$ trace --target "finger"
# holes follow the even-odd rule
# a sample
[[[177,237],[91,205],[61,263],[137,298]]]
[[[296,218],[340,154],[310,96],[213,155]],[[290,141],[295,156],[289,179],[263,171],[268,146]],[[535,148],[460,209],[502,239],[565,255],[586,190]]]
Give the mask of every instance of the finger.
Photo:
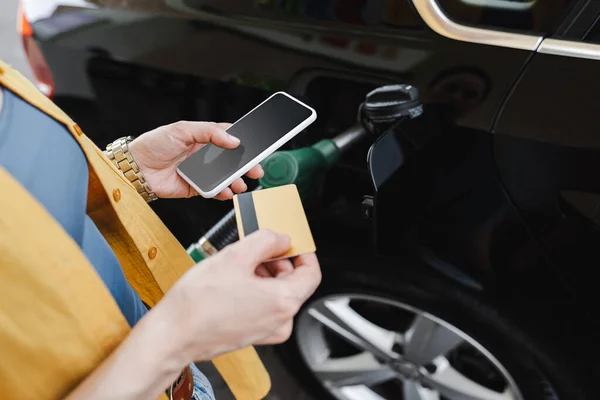
[[[288,259],[281,259],[283,260],[278,260],[270,262],[264,264],[266,268],[270,273],[272,277],[282,278],[288,275],[293,272],[294,268],[292,262]]]
[[[276,258],[289,250],[291,243],[289,236],[279,234],[267,229],[261,229],[247,236],[232,246],[238,254],[238,252],[243,257],[246,264],[254,269],[258,265],[270,259]]]
[[[245,175],[252,179],[259,179],[263,177],[264,175],[264,171],[261,165],[259,164],[250,169]]]
[[[217,123],[207,122],[201,122],[181,121],[172,125],[174,131],[177,139],[183,141],[186,145],[191,146],[197,144],[205,144],[211,142],[220,147],[228,149],[236,148],[240,143],[239,139],[227,133],[223,127]]]
[[[227,122],[221,122],[217,124],[222,127],[222,128],[226,130],[227,129],[232,126],[232,124]]]
[[[286,323],[278,328],[264,339],[259,341],[255,344],[259,345],[263,345],[280,344],[286,341],[290,338],[293,331],[293,320],[291,320]]]
[[[314,253],[310,253],[296,257],[293,263],[294,267],[293,271],[283,279],[289,286],[288,290],[293,292],[297,296],[305,300],[309,298],[315,291],[319,285],[322,278],[321,271],[318,259]]]
[[[298,256],[293,259],[293,261],[294,267],[298,268],[305,265],[315,265],[319,268],[319,262],[315,252],[311,252],[313,253],[306,253]]]
[[[237,193],[241,193],[245,192],[248,188],[246,184],[242,178],[239,178],[234,181],[230,186],[233,192]]]
[[[227,188],[214,197],[217,200],[225,201],[226,200],[230,200],[232,199],[234,194],[230,188]]]
[[[260,277],[267,278],[272,278],[273,276],[269,269],[263,264],[262,264],[258,266],[256,270],[256,275]]]
[[[180,177],[178,176],[179,179],[178,179],[181,183],[179,184],[183,187],[188,186],[188,190],[187,197],[189,198],[199,196],[199,193],[190,185],[184,180]]]

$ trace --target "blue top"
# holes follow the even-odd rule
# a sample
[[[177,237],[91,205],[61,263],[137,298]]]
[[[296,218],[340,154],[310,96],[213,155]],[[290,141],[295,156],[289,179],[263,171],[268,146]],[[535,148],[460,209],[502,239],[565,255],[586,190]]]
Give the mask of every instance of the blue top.
[[[129,284],[114,253],[93,222],[86,213],[88,182],[88,166],[84,153],[66,127],[32,106],[10,91],[0,87],[3,92],[3,102],[0,112],[0,164],[36,198],[64,229],[80,247],[115,299],[131,327],[147,312],[145,306]]]

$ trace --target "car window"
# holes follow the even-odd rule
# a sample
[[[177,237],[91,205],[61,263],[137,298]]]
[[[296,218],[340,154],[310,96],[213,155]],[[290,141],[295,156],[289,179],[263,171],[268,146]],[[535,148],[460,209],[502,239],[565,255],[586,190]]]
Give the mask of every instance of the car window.
[[[540,35],[553,33],[561,23],[570,9],[578,0],[435,0],[448,17],[455,22],[469,26],[521,33],[534,34]]]

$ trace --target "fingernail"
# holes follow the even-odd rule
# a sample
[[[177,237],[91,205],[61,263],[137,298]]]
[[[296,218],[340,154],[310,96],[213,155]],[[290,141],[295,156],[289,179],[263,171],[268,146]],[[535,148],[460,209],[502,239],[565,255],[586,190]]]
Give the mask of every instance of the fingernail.
[[[230,134],[228,134],[229,138],[233,141],[239,144],[240,143],[240,139]]]

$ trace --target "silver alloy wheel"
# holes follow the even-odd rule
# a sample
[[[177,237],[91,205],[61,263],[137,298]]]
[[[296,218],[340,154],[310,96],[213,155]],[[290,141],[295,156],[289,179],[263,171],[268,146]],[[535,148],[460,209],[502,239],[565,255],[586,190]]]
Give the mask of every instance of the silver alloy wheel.
[[[301,312],[296,329],[295,338],[304,361],[322,384],[338,400],[386,400],[385,394],[376,389],[379,385],[392,383],[398,386],[404,400],[524,400],[513,378],[494,356],[475,340],[452,325],[432,315],[400,302],[380,297],[355,294],[340,294],[317,299]],[[495,390],[463,374],[452,365],[450,355],[460,348],[475,353],[491,366],[502,380],[503,391]],[[396,331],[380,327],[352,307],[356,302],[400,310],[404,313],[409,313],[410,322],[404,331]],[[354,350],[351,355],[334,356],[331,344],[332,336]]]

